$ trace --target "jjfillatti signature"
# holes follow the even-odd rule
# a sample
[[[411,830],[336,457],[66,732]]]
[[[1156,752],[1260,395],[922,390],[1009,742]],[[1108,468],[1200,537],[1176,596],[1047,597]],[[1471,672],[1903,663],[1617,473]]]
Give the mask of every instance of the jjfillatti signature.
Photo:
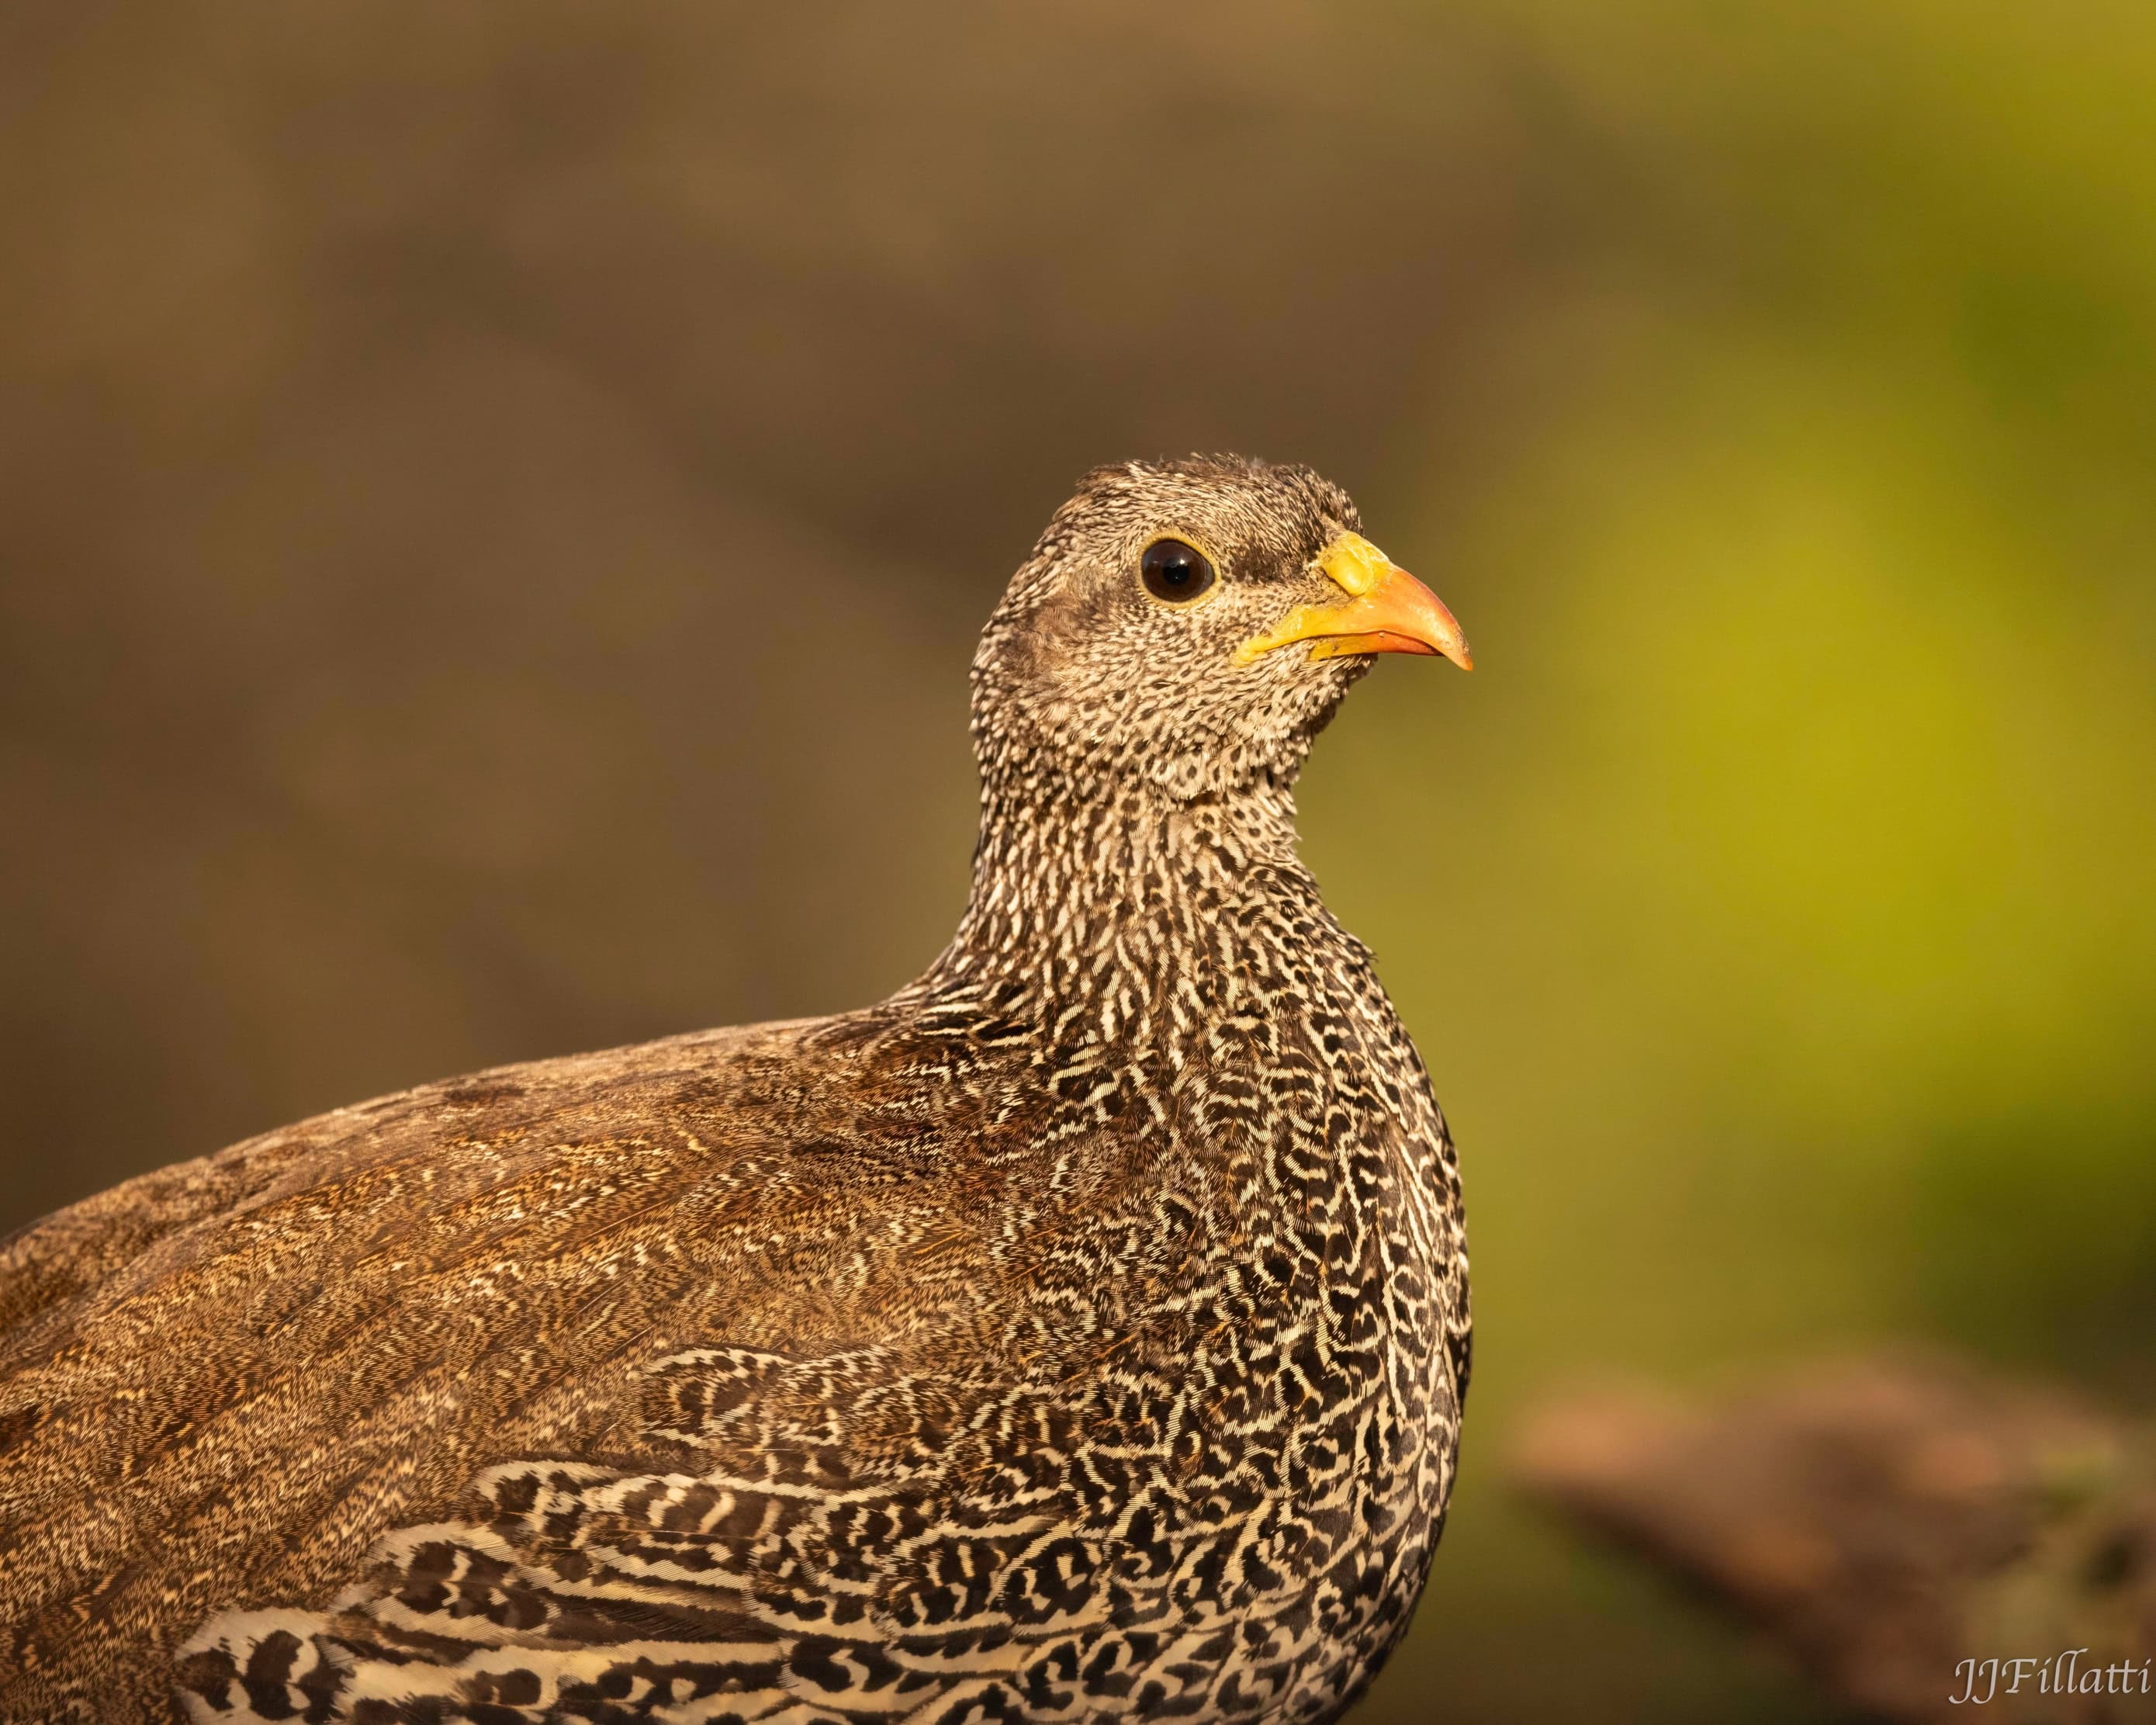
[[[2082,1666],[2082,1661],[2091,1651],[2083,1647],[2066,1651],[2046,1659],[2027,1657],[1960,1660],[1954,1670],[1962,1690],[1948,1697],[1950,1705],[1984,1705],[1998,1696],[2020,1694],[2026,1685],[2040,1694],[2151,1694],[2151,1661],[2122,1661],[2107,1665]]]

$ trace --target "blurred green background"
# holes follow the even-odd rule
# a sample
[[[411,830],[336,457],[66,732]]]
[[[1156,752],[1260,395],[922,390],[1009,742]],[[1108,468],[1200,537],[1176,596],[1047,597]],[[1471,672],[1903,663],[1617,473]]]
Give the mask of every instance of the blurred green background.
[[[12,8],[0,28],[0,957],[8,1124],[0,1226],[287,1119],[465,1068],[872,999],[933,954],[962,902],[973,816],[963,679],[974,629],[1074,475],[1096,460],[1217,447],[1313,462],[1358,494],[1373,536],[1448,598],[1476,644],[1476,675],[1385,665],[1319,746],[1304,792],[1308,853],[1342,917],[1373,943],[1464,1144],[1481,1332],[1462,1489],[1419,1621],[1362,1719],[1821,1720],[1828,1716],[1739,1635],[1557,1533],[1507,1497],[1499,1463],[1519,1410],[1555,1386],[1621,1370],[1712,1389],[1799,1354],[1917,1334],[2146,1405],[2156,1384],[2156,13],[2134,0],[2005,8],[1922,0],[1623,0],[799,6],[167,3]]]

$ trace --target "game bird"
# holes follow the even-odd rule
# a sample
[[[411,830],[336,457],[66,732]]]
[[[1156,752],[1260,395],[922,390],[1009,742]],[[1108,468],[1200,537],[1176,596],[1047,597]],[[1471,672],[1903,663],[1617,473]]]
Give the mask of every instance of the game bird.
[[[1056,514],[990,618],[973,665],[971,721],[983,791],[970,896],[953,938],[919,978],[867,1009],[493,1070],[343,1109],[128,1182],[0,1244],[0,1719],[31,1725],[180,1720],[514,1725],[968,1725],[973,1721],[1330,1721],[1355,1700],[1406,1629],[1451,1492],[1470,1354],[1468,1281],[1456,1158],[1423,1065],[1361,945],[1330,916],[1297,853],[1293,791],[1313,738],[1379,654],[1471,658],[1447,608],[1371,543],[1348,495],[1306,468],[1221,456],[1097,469]]]

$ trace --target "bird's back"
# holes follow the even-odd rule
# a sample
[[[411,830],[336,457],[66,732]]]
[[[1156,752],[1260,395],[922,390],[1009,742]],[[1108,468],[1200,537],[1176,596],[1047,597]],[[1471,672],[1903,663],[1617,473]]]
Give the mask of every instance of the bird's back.
[[[926,1176],[874,1118],[875,1085],[829,1037],[813,1065],[796,1057],[808,1026],[782,1025],[676,1039],[623,1051],[497,1070],[345,1109],[128,1183],[33,1226],[0,1249],[0,1718],[59,1717],[77,1697],[102,1721],[123,1695],[146,1717],[164,1717],[171,1646],[220,1608],[315,1601],[355,1572],[385,1530],[446,1513],[490,1462],[534,1454],[654,1460],[644,1366],[683,1337],[757,1339],[770,1303],[793,1345],[815,1348],[894,1295],[889,1286],[834,1290],[827,1275],[871,1208],[886,1228],[933,1228],[955,1167]]]

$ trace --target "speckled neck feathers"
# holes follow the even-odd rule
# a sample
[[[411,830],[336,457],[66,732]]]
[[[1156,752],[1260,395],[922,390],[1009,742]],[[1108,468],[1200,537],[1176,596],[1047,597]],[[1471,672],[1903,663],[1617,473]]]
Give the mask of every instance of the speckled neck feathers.
[[[1233,1009],[1239,988],[1247,992],[1255,947],[1288,939],[1293,928],[1337,935],[1296,854],[1291,793],[1268,784],[1231,797],[1176,801],[1135,785],[1040,796],[989,789],[975,854],[972,895],[955,937],[919,987],[948,998],[957,990],[1024,1002],[1044,1016],[1058,1040],[1092,1039],[1162,1053],[1185,1045],[1209,1016]]]

